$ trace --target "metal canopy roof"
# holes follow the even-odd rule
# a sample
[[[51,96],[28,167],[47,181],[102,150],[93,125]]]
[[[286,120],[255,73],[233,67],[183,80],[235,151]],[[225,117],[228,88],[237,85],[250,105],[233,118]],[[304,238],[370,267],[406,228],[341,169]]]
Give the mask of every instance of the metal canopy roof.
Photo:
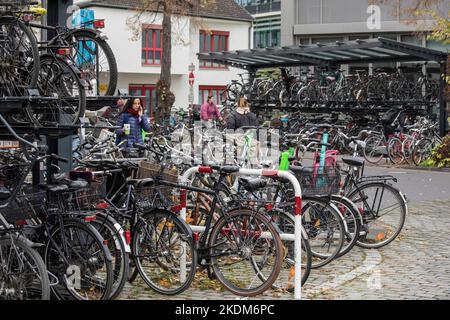
[[[257,69],[271,67],[283,67],[305,65],[330,65],[349,64],[365,62],[419,61],[434,61],[441,64],[445,62],[447,58],[447,53],[397,41],[384,38],[338,42],[329,44],[301,45],[233,51],[224,52],[202,53],[198,54],[199,60],[224,64],[239,68],[248,69]]]

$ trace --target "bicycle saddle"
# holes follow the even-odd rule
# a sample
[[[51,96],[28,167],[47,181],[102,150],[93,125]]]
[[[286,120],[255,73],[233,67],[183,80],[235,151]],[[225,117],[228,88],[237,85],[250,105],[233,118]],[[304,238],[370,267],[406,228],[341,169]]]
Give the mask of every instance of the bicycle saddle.
[[[350,166],[358,167],[362,167],[364,165],[365,161],[363,158],[358,157],[354,157],[346,156],[347,157],[343,157],[342,160],[344,163]]]
[[[128,185],[132,186],[136,188],[146,188],[154,186],[155,182],[153,178],[149,178],[145,179],[130,179],[127,181]]]
[[[289,170],[293,172],[296,175],[306,175],[313,174],[314,172],[314,168],[307,167],[293,166],[289,166]]]
[[[260,178],[252,178],[254,179],[246,178],[239,178],[239,182],[245,190],[250,191],[248,192],[253,192],[266,187],[268,182],[267,181],[267,180]]]
[[[2,201],[7,200],[11,197],[11,193],[8,189],[4,187],[0,187],[0,200]]]
[[[74,191],[84,189],[88,187],[89,187],[89,182],[88,182],[84,180],[77,180],[75,181],[71,181],[68,186],[70,190]]]
[[[42,183],[39,187],[51,193],[60,193],[65,192],[69,190],[69,187],[66,185],[42,185]]]

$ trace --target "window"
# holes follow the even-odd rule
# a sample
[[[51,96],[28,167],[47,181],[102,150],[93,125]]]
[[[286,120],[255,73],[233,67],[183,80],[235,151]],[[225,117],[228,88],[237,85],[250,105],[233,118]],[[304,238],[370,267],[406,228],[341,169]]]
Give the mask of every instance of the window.
[[[215,52],[226,51],[228,50],[229,32],[212,31],[208,31],[200,30],[200,52],[203,53]],[[224,69],[228,68],[224,65],[220,64],[209,61],[203,61],[200,66],[202,68]]]
[[[225,86],[200,86],[199,89],[199,104],[202,104],[206,102],[208,96],[213,96],[214,101],[217,105],[221,105],[222,103],[222,96],[227,87]]]
[[[131,96],[145,96],[145,98],[143,98],[143,102],[145,109],[145,114],[149,117],[153,117],[154,112],[157,107],[157,103],[156,86],[154,85],[130,85],[129,88],[129,92]]]
[[[162,26],[156,25],[147,25],[143,27],[142,40],[142,65],[151,66],[157,66],[161,65],[162,51]]]

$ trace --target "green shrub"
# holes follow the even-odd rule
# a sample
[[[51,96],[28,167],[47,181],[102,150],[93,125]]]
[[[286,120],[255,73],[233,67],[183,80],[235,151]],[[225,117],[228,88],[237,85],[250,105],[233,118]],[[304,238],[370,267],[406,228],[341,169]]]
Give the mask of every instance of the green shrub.
[[[423,162],[420,166],[427,167],[450,168],[450,135],[447,135],[443,140],[442,144],[441,144],[434,149],[431,154],[431,157]]]

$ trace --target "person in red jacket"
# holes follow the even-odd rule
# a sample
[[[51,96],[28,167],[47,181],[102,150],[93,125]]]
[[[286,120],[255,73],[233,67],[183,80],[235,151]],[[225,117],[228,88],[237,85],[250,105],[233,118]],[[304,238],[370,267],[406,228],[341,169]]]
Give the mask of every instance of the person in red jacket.
[[[217,121],[223,122],[223,119],[220,113],[220,111],[216,104],[215,104],[212,96],[208,96],[207,101],[207,102],[202,105],[201,108],[200,117],[202,121],[203,124],[208,127],[211,127],[215,119]]]

